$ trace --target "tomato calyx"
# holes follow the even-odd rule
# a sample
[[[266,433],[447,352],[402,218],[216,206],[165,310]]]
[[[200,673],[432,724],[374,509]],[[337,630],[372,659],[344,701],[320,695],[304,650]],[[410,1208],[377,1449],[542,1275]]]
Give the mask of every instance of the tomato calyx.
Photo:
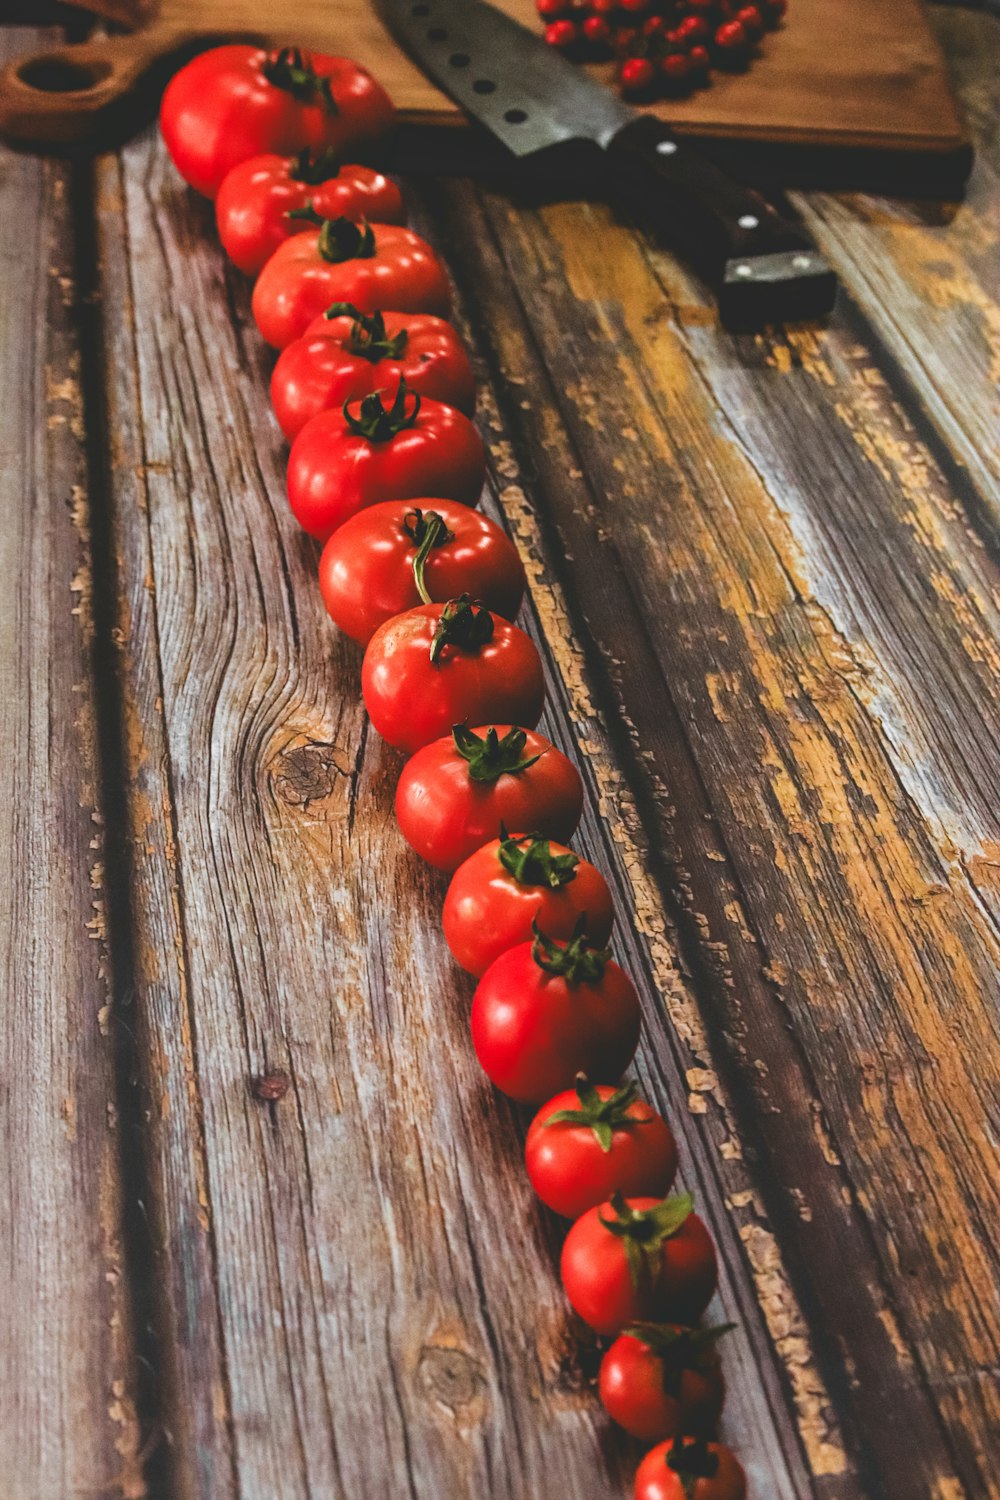
[[[524,757],[523,752],[527,738],[526,731],[513,726],[501,739],[495,728],[490,727],[482,739],[464,725],[453,725],[452,736],[456,753],[467,762],[470,779],[480,783],[493,783],[506,774],[515,775],[523,772],[540,760],[540,754]]]
[[[562,977],[572,986],[582,982],[595,983],[600,981],[610,956],[610,948],[599,949],[589,943],[586,934],[586,913],[580,913],[571,936],[563,945],[548,937],[539,927],[536,919],[532,924],[534,939],[531,957],[539,967],[548,973]]]
[[[674,1441],[666,1457],[666,1464],[678,1477],[686,1496],[693,1497],[699,1479],[715,1477],[719,1467],[718,1455],[710,1449],[707,1438],[678,1436]]]
[[[559,1109],[544,1121],[545,1127],[560,1123],[573,1124],[591,1128],[604,1154],[611,1152],[614,1130],[626,1130],[649,1123],[649,1119],[631,1117],[627,1111],[637,1098],[637,1086],[632,1082],[627,1083],[605,1099],[582,1072],[575,1079],[575,1089],[580,1105],[579,1109]]]
[[[425,584],[425,568],[428,557],[432,550],[454,540],[454,532],[450,531],[441,515],[433,511],[425,513],[415,508],[403,517],[403,529],[416,546],[417,550],[412,559],[413,574],[418,593],[423,603],[428,604],[434,602]]]
[[[430,647],[430,660],[434,665],[438,662],[445,647],[453,646],[470,653],[475,653],[493,637],[495,627],[493,617],[488,608],[472,600],[468,594],[464,593],[444,604]]]
[[[344,403],[343,414],[348,429],[374,443],[388,442],[405,429],[415,425],[421,405],[420,393],[411,391],[401,377],[392,407],[386,408],[378,391],[359,399],[357,417],[349,410],[356,400],[350,399]],[[413,409],[407,413],[407,399],[413,397]]]
[[[311,185],[318,185],[338,177],[340,170],[340,164],[337,152],[331,146],[315,152],[311,147],[304,147],[298,154],[288,171],[288,176],[291,180]],[[316,221],[323,222],[317,214]]]
[[[319,214],[311,202],[302,207],[288,210],[286,214],[287,219],[301,220],[318,227],[320,231],[317,242],[317,250],[322,259],[331,264],[340,264],[350,260],[372,258],[376,252],[374,232],[366,220],[359,224],[344,216],[328,219]]]
[[[626,1327],[623,1333],[648,1347],[660,1362],[663,1387],[666,1394],[675,1399],[680,1399],[683,1374],[688,1370],[707,1372],[714,1368],[718,1360],[716,1345],[723,1336],[737,1326],[732,1322],[704,1329],[666,1323],[638,1322]]]
[[[615,1193],[609,1201],[615,1218],[609,1219],[600,1214],[600,1222],[607,1231],[621,1240],[633,1285],[639,1290],[656,1284],[661,1268],[663,1246],[683,1225],[693,1212],[693,1199],[690,1193],[669,1196],[649,1209],[641,1210],[633,1209],[621,1193]]]
[[[504,833],[497,853],[500,864],[520,884],[530,886],[542,886],[553,890],[560,889],[575,878],[579,859],[571,852],[559,855],[552,854],[551,841],[535,833],[512,837]]]
[[[298,47],[285,47],[269,54],[261,67],[261,73],[270,84],[289,93],[301,103],[320,103],[328,114],[339,115],[339,109],[332,92],[331,79],[319,74],[311,67],[307,56]]]
[[[335,302],[322,314],[328,321],[342,316],[350,316],[353,320],[346,346],[351,352],[373,363],[377,363],[384,359],[398,359],[403,355],[408,339],[408,331],[404,328],[391,338],[387,335],[383,313],[379,311],[369,314],[363,313],[349,302]]]

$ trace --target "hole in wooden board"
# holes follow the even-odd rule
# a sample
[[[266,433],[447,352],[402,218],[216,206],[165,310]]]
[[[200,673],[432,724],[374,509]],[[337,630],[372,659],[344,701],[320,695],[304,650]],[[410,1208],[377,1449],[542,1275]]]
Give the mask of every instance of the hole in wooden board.
[[[41,92],[57,94],[86,91],[105,81],[112,72],[111,63],[104,61],[97,61],[85,64],[58,56],[29,58],[17,69],[17,77],[28,86]]]

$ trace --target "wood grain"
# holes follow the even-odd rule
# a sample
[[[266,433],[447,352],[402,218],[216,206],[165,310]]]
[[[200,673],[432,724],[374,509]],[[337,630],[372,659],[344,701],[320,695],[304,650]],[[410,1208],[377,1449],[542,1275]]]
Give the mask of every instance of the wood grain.
[[[0,549],[5,579],[0,630],[0,682],[11,734],[3,765],[0,835],[7,862],[0,928],[5,994],[0,1049],[0,1125],[4,1211],[0,1237],[4,1279],[3,1358],[0,1364],[0,1449],[7,1493],[41,1499],[73,1495],[138,1500],[147,1493],[141,1470],[130,1281],[125,1247],[116,1074],[120,1016],[114,1004],[108,937],[100,781],[94,695],[91,566],[68,170],[3,152],[0,156],[0,338],[7,390],[0,414],[4,478]],[[33,43],[38,33],[0,34],[0,57]]]

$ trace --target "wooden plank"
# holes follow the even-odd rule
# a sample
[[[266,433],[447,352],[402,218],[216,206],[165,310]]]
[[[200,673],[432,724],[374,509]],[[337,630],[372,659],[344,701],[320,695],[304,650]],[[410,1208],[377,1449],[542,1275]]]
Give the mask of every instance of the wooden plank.
[[[248,320],[246,288],[212,247],[210,210],[183,190],[149,139],[101,165],[99,207],[110,431],[115,444],[110,477],[120,584],[127,759],[140,790],[132,808],[138,992],[151,1126],[151,1213],[162,1250],[160,1319],[170,1377],[167,1401],[178,1495],[272,1500],[350,1495],[626,1496],[636,1453],[601,1420],[590,1384],[594,1351],[570,1324],[554,1274],[557,1226],[533,1204],[519,1165],[521,1120],[484,1087],[468,1045],[468,985],[448,961],[437,923],[445,883],[406,852],[390,814],[399,759],[368,734],[358,692],[358,653],[325,621],[314,583],[316,548],[298,533],[285,507],[281,444],[266,401],[267,359]],[[724,1307],[745,1325],[730,1349],[728,1426],[761,1493],[783,1500],[859,1493],[790,1278],[749,1172],[690,988],[677,966],[636,816],[605,730],[506,435],[486,400],[495,472],[532,576],[534,611],[547,639],[554,734],[581,758],[592,794],[584,840],[620,884],[623,956],[645,980],[648,1032],[640,1076],[674,1118],[698,1195],[720,1241]],[[274,1069],[288,1074],[289,1094],[271,1105],[255,1100],[248,1080]]]
[[[116,1072],[120,1021],[112,991],[93,663],[94,627],[88,505],[68,168],[0,153],[0,337],[7,390],[0,412],[4,481],[0,555],[7,584],[0,607],[0,689],[12,729],[3,761],[0,836],[8,861],[0,923],[5,994],[0,1053],[3,1213],[4,1322],[0,1376],[0,1445],[6,1492],[23,1496],[143,1497],[131,1292],[119,1160],[122,1147]],[[40,40],[37,31],[0,32],[0,59]]]
[[[998,583],[994,561],[970,538],[951,486],[894,398],[893,373],[853,320],[775,340],[729,340],[679,267],[599,208],[565,203],[538,211],[457,190],[441,195],[441,231],[453,246],[498,372],[527,398],[509,406],[564,555],[561,576],[593,638],[593,660],[608,662],[607,694],[636,734],[648,816],[664,843],[663,878],[676,903],[689,961],[714,983],[716,1037],[726,1035],[747,1138],[761,1151],[760,1190],[776,1224],[848,1435],[874,1494],[993,1494],[989,1460],[999,1416],[993,1377],[1000,1335],[996,1257],[987,1228],[997,1208],[996,1143],[990,1128],[1000,1068],[995,1008],[998,954],[992,894],[996,840]],[[529,370],[539,360],[548,388]]]

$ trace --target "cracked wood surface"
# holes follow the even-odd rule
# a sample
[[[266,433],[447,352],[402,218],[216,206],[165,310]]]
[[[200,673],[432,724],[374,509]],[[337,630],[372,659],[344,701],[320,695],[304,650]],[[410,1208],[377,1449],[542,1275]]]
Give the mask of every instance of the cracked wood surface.
[[[592,1385],[598,1351],[566,1314],[555,1279],[560,1227],[531,1200],[518,1161],[525,1119],[481,1083],[467,1037],[468,982],[450,965],[437,922],[445,883],[406,852],[391,815],[400,758],[367,730],[355,651],[325,620],[315,584],[316,548],[296,530],[283,499],[283,457],[244,281],[224,266],[207,207],[183,189],[151,134],[89,168],[10,161],[0,186],[36,235],[6,288],[24,376],[3,421],[26,476],[3,533],[33,612],[49,607],[61,630],[11,614],[10,698],[24,716],[14,765],[27,859],[62,879],[13,909],[11,929],[35,963],[45,910],[80,914],[42,958],[75,966],[53,1002],[40,972],[7,967],[34,1004],[10,1032],[14,1049],[35,1046],[37,1116],[6,1106],[15,1197],[44,1189],[52,1244],[44,1346],[25,1317],[13,1379],[38,1402],[40,1349],[57,1363],[67,1394],[16,1432],[18,1461],[43,1452],[37,1500],[79,1492],[199,1500],[329,1500],[339,1496],[627,1497],[638,1451],[602,1420]],[[550,696],[545,728],[580,764],[590,793],[578,844],[610,876],[619,900],[618,957],[637,975],[647,1018],[637,1074],[678,1130],[684,1175],[720,1244],[721,1312],[742,1325],[728,1342],[726,1436],[740,1449],[756,1497],[916,1500],[1000,1495],[991,1460],[1000,1434],[997,1197],[1000,577],[996,451],[998,156],[990,99],[998,23],[954,12],[940,18],[982,151],[967,203],[955,212],[856,196],[796,198],[847,291],[831,326],[739,340],[722,335],[698,285],[644,235],[597,204],[525,202],[459,181],[412,185],[413,222],[448,254],[480,376],[490,471],[486,506],[515,537],[531,582],[525,623],[543,650]],[[124,1056],[79,1020],[111,1004],[109,960],[90,939],[96,768],[95,694],[101,716],[115,879],[115,993],[130,1002]],[[89,422],[94,561],[104,598],[96,687],[91,662],[82,417]],[[136,1396],[130,1310],[151,1267],[154,1388]],[[81,1049],[74,1142],[48,1107],[61,1097],[55,1034]],[[75,322],[66,184],[74,183],[81,272],[100,300]],[[49,696],[48,722],[76,748],[38,762],[40,680]],[[121,1176],[115,1108],[142,1128]],[[271,1103],[254,1095],[253,1078],[278,1071],[290,1086]],[[79,409],[76,339],[94,398]],[[122,1225],[137,1194],[147,1243]],[[23,253],[23,226],[9,213],[0,228]]]

